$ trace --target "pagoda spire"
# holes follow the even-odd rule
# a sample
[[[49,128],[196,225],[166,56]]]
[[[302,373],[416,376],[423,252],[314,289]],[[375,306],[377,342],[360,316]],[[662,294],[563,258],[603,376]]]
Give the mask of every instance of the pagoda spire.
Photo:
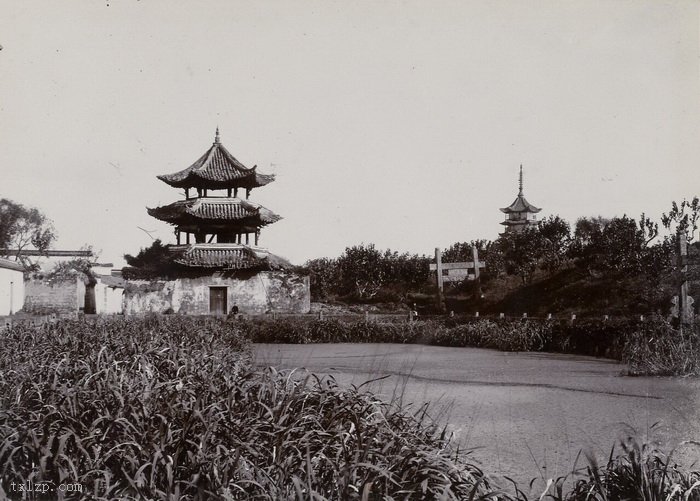
[[[215,136],[214,144],[220,144],[220,137],[219,132],[219,128],[217,125]]]
[[[506,226],[506,232],[519,231],[528,226],[533,226],[537,225],[537,220],[535,214],[542,210],[529,203],[524,197],[523,182],[523,167],[521,163],[519,171],[519,189],[518,196],[510,206],[499,209],[506,214],[506,219],[501,224]]]
[[[520,165],[519,182],[519,191],[518,196],[523,196],[523,171],[522,164]]]

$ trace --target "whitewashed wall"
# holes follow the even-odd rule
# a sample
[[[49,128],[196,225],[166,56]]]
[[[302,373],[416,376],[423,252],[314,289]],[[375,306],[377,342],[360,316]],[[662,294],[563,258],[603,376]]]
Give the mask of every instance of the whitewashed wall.
[[[123,312],[123,303],[124,289],[120,287],[111,287],[101,283],[98,278],[98,282],[95,286],[95,298],[96,314],[119,314]]]
[[[15,270],[0,267],[0,315],[10,315],[10,307],[12,307],[12,312],[15,313],[23,307],[24,303],[25,290],[24,283],[23,272]]]

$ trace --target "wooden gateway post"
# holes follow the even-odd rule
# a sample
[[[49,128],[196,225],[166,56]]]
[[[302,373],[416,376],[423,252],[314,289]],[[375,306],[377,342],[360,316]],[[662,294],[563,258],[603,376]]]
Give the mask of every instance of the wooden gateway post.
[[[693,305],[693,298],[689,295],[687,239],[685,233],[679,232],[679,245],[678,264],[680,272],[680,283],[678,304],[679,314],[679,318],[681,326],[687,326],[693,323],[694,316]]]
[[[430,271],[436,271],[437,277],[437,283],[439,291],[443,291],[444,282],[459,282],[465,280],[478,280],[480,276],[480,269],[485,268],[486,263],[479,260],[478,251],[476,247],[472,247],[472,256],[473,260],[468,262],[442,263],[442,254],[440,248],[435,248],[435,264],[430,264]],[[471,269],[475,270],[473,274],[468,273]]]

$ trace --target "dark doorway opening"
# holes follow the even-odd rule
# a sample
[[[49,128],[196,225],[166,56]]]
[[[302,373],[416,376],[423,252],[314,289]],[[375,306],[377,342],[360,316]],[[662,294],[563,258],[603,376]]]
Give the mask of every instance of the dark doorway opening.
[[[223,315],[227,314],[227,287],[210,287],[210,314],[217,315]]]
[[[85,293],[84,310],[83,310],[85,314],[95,314],[96,312],[95,284],[87,284],[86,286]]]

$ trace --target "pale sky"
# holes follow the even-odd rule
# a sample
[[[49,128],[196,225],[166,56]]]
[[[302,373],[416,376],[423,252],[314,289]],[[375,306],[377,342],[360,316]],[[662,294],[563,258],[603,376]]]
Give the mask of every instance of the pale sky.
[[[42,209],[53,221],[59,236],[56,248],[73,249],[87,243],[102,251],[101,259],[122,266],[121,256],[152,243],[141,226],[166,242],[174,242],[173,228],[148,216],[145,209],[179,200],[180,193],[154,177],[186,168],[210,147],[218,124],[222,142],[243,164],[277,176],[275,183],[253,191],[251,198],[286,218],[262,230],[261,244],[301,265],[308,258],[339,255],[346,246],[363,242],[394,250],[426,253],[457,241],[497,237],[503,217],[498,208],[510,205],[517,193],[518,166],[525,166],[525,196],[546,215],[558,214],[572,222],[579,216],[650,215],[658,219],[672,201],[700,194],[700,1],[622,0],[543,1],[206,1],[108,0],[32,1],[0,0],[0,196]]]

